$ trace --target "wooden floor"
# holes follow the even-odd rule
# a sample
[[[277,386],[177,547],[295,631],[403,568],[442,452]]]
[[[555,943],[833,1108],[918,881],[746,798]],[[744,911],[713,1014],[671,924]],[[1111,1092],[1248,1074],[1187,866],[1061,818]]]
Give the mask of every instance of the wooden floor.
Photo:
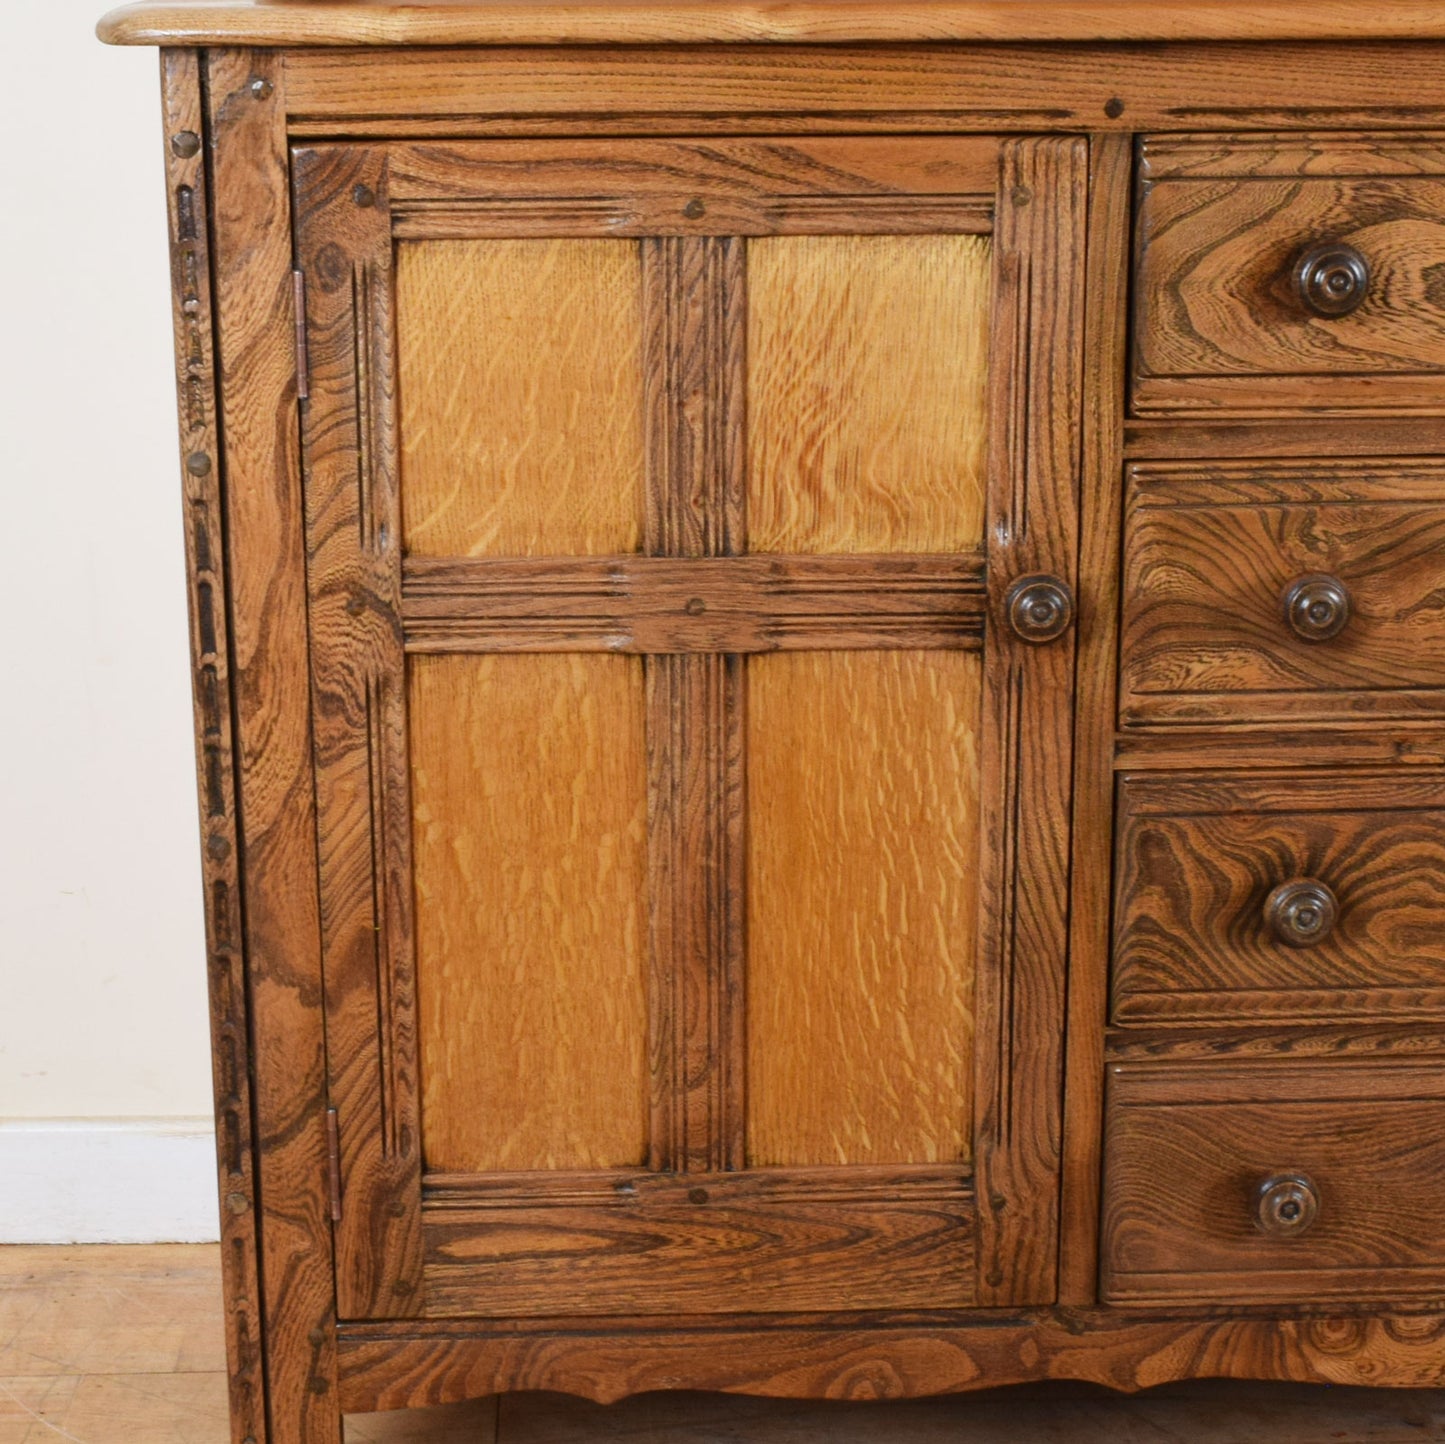
[[[422,1413],[355,1418],[348,1423],[347,1444],[586,1444],[607,1439],[647,1444],[1031,1444],[1362,1444],[1445,1441],[1445,1391],[1399,1392],[1215,1383],[1165,1387],[1130,1399],[1087,1386],[1049,1385],[897,1405],[816,1405],[698,1395],[653,1395],[607,1409],[557,1396],[529,1395]],[[228,1444],[217,1250],[209,1247],[65,1248],[0,1247],[0,1444]]]

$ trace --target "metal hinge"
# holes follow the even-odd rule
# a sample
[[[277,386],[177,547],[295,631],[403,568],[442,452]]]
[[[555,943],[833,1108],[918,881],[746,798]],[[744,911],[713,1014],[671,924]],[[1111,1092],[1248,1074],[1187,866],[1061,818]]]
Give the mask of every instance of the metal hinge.
[[[341,1169],[338,1111],[334,1108],[329,1108],[326,1114],[328,1163],[330,1196],[330,1218],[335,1223],[340,1223],[342,1216]]]
[[[298,400],[309,399],[309,365],[306,324],[306,280],[303,270],[293,270],[293,280],[295,323],[295,344]]]

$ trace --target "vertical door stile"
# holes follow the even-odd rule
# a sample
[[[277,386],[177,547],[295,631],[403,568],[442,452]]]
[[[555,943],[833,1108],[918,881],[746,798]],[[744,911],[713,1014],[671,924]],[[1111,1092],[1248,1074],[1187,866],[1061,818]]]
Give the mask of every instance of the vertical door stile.
[[[344,1318],[406,1317],[422,1310],[421,1171],[411,887],[411,828],[400,570],[401,538],[395,428],[395,377],[391,232],[383,148],[341,146],[299,150],[294,159],[299,263],[306,277],[310,396],[302,412],[324,978],[330,1096],[337,1115],[341,1177],[340,1218],[336,1226],[338,1308]]]
[[[744,820],[742,661],[717,653],[653,654],[646,659],[651,960],[649,1016],[652,1089],[649,1167],[658,1172],[720,1172],[742,1167],[744,1146],[743,929]],[[737,238],[664,237],[642,241],[645,307],[646,443],[645,551],[648,555],[698,558],[737,555],[744,543],[745,243]]]
[[[1068,909],[1074,629],[1043,645],[1021,639],[1009,626],[1007,600],[1011,586],[1023,576],[1046,575],[1075,586],[1078,536],[1078,482],[1088,142],[1081,138],[1052,137],[1007,141],[1002,150],[995,239],[995,287],[987,551],[990,609],[986,664],[981,820],[984,848],[978,966],[977,1143],[979,1304],[1045,1304],[1055,1299],[1061,1130],[1062,1049]]]

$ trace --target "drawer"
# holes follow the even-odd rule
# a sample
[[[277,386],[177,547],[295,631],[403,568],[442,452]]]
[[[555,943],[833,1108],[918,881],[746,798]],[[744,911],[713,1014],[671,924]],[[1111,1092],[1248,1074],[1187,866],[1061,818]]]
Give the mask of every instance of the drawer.
[[[1439,716],[1445,709],[1445,464],[1362,460],[1346,462],[1139,463],[1128,475],[1121,645],[1121,720],[1124,725]]]
[[[1127,776],[1120,781],[1112,1016],[1117,1024],[1401,1020],[1445,1013],[1445,773]]]
[[[1373,1298],[1392,1299],[1445,1295],[1445,1064],[1399,1059],[1373,1059],[1366,1062],[1151,1063],[1114,1066],[1110,1073],[1107,1119],[1102,1294],[1110,1303],[1270,1303]]]
[[[1135,329],[1134,408],[1139,414],[1219,413],[1258,414],[1280,409],[1439,412],[1445,403],[1445,136],[1265,136],[1150,138],[1142,144]]]

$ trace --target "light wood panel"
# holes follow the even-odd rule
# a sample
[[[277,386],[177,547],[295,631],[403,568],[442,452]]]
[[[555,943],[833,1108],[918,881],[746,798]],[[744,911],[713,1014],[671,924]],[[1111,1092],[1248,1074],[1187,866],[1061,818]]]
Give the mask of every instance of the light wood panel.
[[[404,529],[408,554],[431,556],[604,554],[640,548],[643,508],[642,273],[637,244],[618,240],[489,240],[403,243],[397,256]]]
[[[971,1118],[973,961],[977,910],[979,658],[971,653],[777,654],[749,661],[749,811],[748,1152],[751,1165],[944,1162],[968,1157]]]
[[[990,240],[974,236],[819,236],[757,239],[749,244],[749,426],[748,525],[751,550],[778,552],[941,551],[977,547],[982,537],[990,261]]]
[[[456,1172],[640,1165],[646,1148],[646,793],[642,663],[634,658],[523,655],[413,658],[409,666],[424,1154],[428,1168]]]

